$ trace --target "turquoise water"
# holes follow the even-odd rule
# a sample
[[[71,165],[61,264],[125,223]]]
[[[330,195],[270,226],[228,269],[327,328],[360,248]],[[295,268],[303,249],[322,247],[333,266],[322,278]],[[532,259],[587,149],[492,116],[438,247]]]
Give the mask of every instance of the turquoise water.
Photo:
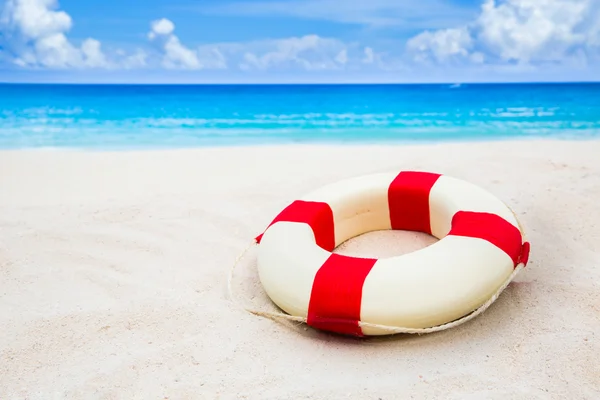
[[[566,138],[590,138],[600,135],[600,84],[505,84],[449,85],[36,85],[0,84],[0,148],[25,148],[58,147],[103,149],[292,143],[376,143],[425,141],[478,140],[531,137]]]

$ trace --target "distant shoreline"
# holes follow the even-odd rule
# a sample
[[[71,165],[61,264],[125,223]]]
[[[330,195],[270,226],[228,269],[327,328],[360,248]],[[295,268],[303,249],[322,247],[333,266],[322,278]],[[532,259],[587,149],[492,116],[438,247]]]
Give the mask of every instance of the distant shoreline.
[[[0,81],[0,86],[5,85],[64,86],[78,85],[79,86],[450,86],[457,85],[461,86],[465,85],[474,86],[539,86],[568,85],[596,85],[600,86],[600,81],[517,81],[495,82],[391,82],[387,83],[379,82],[287,82],[24,82],[4,82]]]

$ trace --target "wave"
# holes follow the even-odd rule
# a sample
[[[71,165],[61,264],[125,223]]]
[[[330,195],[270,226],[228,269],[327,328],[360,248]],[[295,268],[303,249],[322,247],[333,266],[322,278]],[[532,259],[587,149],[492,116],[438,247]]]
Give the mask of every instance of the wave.
[[[257,119],[185,119],[169,118],[125,120],[121,121],[83,120],[66,119],[60,120],[43,118],[35,119],[5,121],[0,124],[0,135],[11,135],[17,132],[42,133],[53,133],[60,132],[78,134],[90,134],[106,132],[157,132],[161,133],[178,131],[185,132],[193,131],[197,132],[217,130],[229,131],[234,130],[245,131],[258,130],[266,132],[276,130],[322,130],[357,129],[372,130],[399,129],[415,127],[423,127],[433,129],[479,129],[483,131],[511,129],[579,129],[583,130],[600,129],[600,120],[595,121],[571,119],[510,119],[506,118],[490,119],[465,118],[459,119],[445,118],[412,118],[345,120],[279,120]]]
[[[129,126],[137,128],[172,128],[176,127],[189,128],[234,127],[260,127],[264,128],[282,126],[311,127],[352,127],[391,126],[399,124],[448,124],[483,123],[491,121],[499,121],[524,120],[541,121],[545,119],[566,120],[572,119],[573,115],[563,115],[558,108],[509,107],[505,108],[459,109],[453,112],[445,111],[398,112],[392,113],[323,113],[277,114],[219,115],[205,116],[155,116],[128,118],[111,115],[105,116],[91,116],[72,109],[57,109],[51,112],[47,109],[33,112],[29,108],[17,114],[4,112],[0,120],[1,125],[5,127],[25,127],[35,125],[55,126],[74,125],[88,127],[96,125],[108,127]]]

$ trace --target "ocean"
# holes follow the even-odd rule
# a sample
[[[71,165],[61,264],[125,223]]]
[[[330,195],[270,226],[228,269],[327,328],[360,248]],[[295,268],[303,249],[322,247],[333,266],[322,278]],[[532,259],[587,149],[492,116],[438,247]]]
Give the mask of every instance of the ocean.
[[[441,141],[508,139],[531,137],[581,139],[597,137],[600,133],[600,84],[563,84],[357,85],[84,85],[0,84],[0,149],[36,148],[125,149],[165,148],[266,144],[309,143],[407,143]]]

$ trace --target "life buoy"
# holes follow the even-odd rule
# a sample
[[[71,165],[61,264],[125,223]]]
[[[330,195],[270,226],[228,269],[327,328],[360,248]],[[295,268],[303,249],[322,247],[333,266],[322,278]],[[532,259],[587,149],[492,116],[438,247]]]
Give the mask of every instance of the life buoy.
[[[513,212],[500,200],[482,188],[462,180],[441,174],[418,171],[403,171],[399,173],[383,173],[351,178],[325,186],[289,204],[255,240],[259,244],[257,262],[260,281],[271,300],[288,314],[306,318],[307,324],[319,329],[350,335],[382,335],[390,332],[360,325],[363,323],[414,328],[428,328],[453,321],[471,313],[487,301],[509,277],[518,264],[528,264],[529,245]],[[335,248],[348,239],[367,232],[388,229],[426,232],[441,240],[417,251],[399,256],[379,259],[354,257],[331,253]]]

